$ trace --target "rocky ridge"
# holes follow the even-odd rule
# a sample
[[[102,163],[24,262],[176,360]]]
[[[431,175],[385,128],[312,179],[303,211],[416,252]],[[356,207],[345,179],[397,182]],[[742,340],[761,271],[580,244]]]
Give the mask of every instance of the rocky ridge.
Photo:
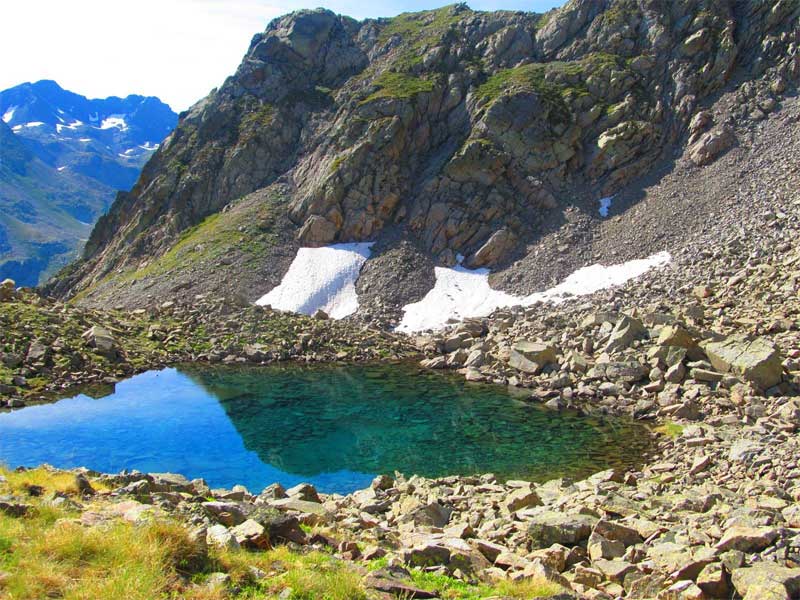
[[[95,229],[83,259],[48,289],[88,304],[137,306],[195,294],[203,286],[222,296],[241,295],[252,302],[279,282],[298,246],[362,240],[377,241],[370,270],[376,283],[385,278],[387,266],[412,261],[417,269],[401,270],[407,302],[417,300],[430,282],[432,265],[453,265],[459,252],[470,266],[491,266],[498,286],[513,291],[532,291],[597,258],[612,262],[615,252],[642,253],[654,239],[610,246],[596,238],[604,225],[595,214],[598,197],[625,191],[631,203],[648,176],[668,170],[676,157],[685,155],[687,169],[709,164],[746,140],[749,131],[793,94],[797,74],[797,7],[787,2],[716,1],[663,3],[630,0],[574,1],[547,15],[475,12],[461,5],[384,20],[358,22],[323,11],[300,12],[275,20],[253,43],[235,76],[182,117],[179,127],[150,162],[137,185]],[[696,231],[667,225],[670,246],[683,244]],[[709,110],[723,93],[737,97],[724,111]],[[374,305],[395,305],[395,300],[374,287]],[[655,196],[654,203],[679,209],[676,198]]]

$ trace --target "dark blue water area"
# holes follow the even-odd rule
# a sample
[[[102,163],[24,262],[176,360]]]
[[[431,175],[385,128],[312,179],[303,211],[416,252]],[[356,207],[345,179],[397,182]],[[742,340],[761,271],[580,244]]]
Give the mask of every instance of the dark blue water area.
[[[581,476],[611,466],[627,465],[637,460],[646,445],[644,431],[633,423],[589,418],[544,410],[514,398],[504,387],[468,383],[459,377],[421,371],[411,365],[277,366],[250,368],[216,368],[193,365],[143,373],[117,384],[112,394],[96,399],[83,394],[51,403],[0,414],[0,461],[12,467],[47,463],[60,468],[86,467],[107,473],[128,470],[180,473],[190,478],[202,477],[214,488],[243,484],[256,493],[274,481],[289,486],[307,480],[324,492],[347,493],[367,486],[375,474],[398,472],[431,476],[493,472],[504,478],[546,479],[563,475]]]

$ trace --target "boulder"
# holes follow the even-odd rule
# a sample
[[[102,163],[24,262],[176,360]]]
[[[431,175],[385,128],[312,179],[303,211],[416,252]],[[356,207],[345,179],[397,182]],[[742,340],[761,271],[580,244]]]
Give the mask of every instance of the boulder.
[[[530,488],[521,488],[511,491],[502,502],[502,508],[511,513],[521,509],[533,506],[538,506],[543,503],[536,492]]]
[[[224,525],[231,526],[240,524],[246,520],[245,513],[242,506],[237,503],[231,502],[222,502],[213,501],[201,503],[203,508],[208,515]]]
[[[734,587],[737,593],[742,596],[744,600],[787,600],[800,596],[800,569],[786,567],[770,562],[761,562],[750,567],[734,569],[731,578]]]
[[[602,536],[592,532],[587,543],[587,551],[591,560],[621,558],[625,553],[625,545],[621,542],[617,540],[609,540]]]
[[[321,500],[314,486],[308,483],[301,483],[286,490],[286,495],[287,497],[315,503],[321,503]]]
[[[424,504],[412,497],[397,506],[396,511],[401,522],[412,522],[416,525],[429,527],[442,528],[448,524],[452,510],[436,502]]]
[[[643,542],[642,538],[636,529],[628,527],[618,522],[602,519],[596,523],[592,533],[599,535],[608,540],[617,541],[621,542],[624,546],[628,546]]]
[[[516,237],[509,230],[504,228],[497,231],[472,255],[468,258],[466,263],[469,268],[489,267],[497,265],[509,252],[514,246],[516,242]]]
[[[546,511],[532,517],[528,527],[528,536],[530,540],[532,549],[545,548],[555,544],[570,546],[580,543],[588,539],[597,519],[588,515],[563,513],[555,511]]]
[[[715,128],[705,133],[693,144],[688,148],[689,158],[695,165],[702,166],[711,163],[720,155],[734,145],[736,140],[735,135],[730,127],[725,126],[723,127]]]
[[[239,543],[233,533],[226,527],[220,524],[211,525],[207,530],[206,535],[207,544],[224,549],[239,549]]]
[[[240,546],[252,549],[266,549],[269,545],[269,537],[263,525],[253,519],[249,519],[234,527],[230,532],[236,541]]]
[[[603,351],[610,354],[618,352],[630,346],[634,340],[645,337],[648,332],[640,320],[624,315],[617,321],[617,322]]]
[[[41,340],[34,340],[30,345],[26,357],[27,362],[31,363],[46,362],[50,355],[50,347]]]
[[[738,550],[744,552],[757,552],[763,550],[775,541],[779,534],[777,529],[769,527],[745,527],[737,526],[727,529],[723,536],[716,546],[717,550],[721,553],[729,550]]]
[[[445,566],[449,563],[451,553],[449,549],[442,545],[434,543],[423,543],[403,552],[403,559],[406,564],[415,567],[420,567]]]
[[[556,349],[550,345],[538,342],[526,341],[520,341],[513,345],[510,352],[508,362],[509,366],[521,371],[532,374],[536,374],[547,365],[557,363]]]
[[[712,598],[721,598],[730,597],[730,585],[729,576],[725,569],[721,563],[712,563],[705,566],[698,576],[696,582],[698,587],[708,596]]]
[[[293,515],[282,513],[274,509],[269,508],[256,511],[251,518],[263,527],[269,544],[279,544],[291,542],[304,545],[307,541],[307,537],[304,531],[300,527],[300,523],[297,517]]]
[[[117,356],[117,344],[111,332],[105,328],[95,325],[81,335],[88,346],[93,348],[100,354],[112,359]]]
[[[304,223],[297,235],[298,241],[309,246],[319,246],[331,243],[335,239],[337,232],[337,228],[334,223],[318,215],[311,215]]]
[[[413,585],[410,575],[397,573],[397,569],[380,569],[366,575],[363,582],[365,588],[377,591],[395,597],[413,599],[417,599],[438,598],[437,593],[424,590]]]
[[[705,344],[704,349],[713,367],[720,372],[733,374],[741,377],[755,384],[764,389],[774,386],[781,382],[783,374],[780,351],[775,345],[763,338],[750,339],[740,336],[732,336],[718,342],[709,342]]]
[[[740,439],[733,442],[729,451],[728,457],[731,461],[738,462],[750,462],[760,456],[764,451],[764,446],[761,444],[751,440],[744,439]]]
[[[0,284],[0,302],[8,302],[14,300],[16,297],[16,284],[14,280],[10,279],[4,279]]]

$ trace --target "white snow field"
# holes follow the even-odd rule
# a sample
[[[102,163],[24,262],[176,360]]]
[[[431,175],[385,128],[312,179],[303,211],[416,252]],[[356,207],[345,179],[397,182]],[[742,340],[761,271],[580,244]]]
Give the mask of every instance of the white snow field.
[[[340,319],[356,312],[359,306],[355,283],[362,267],[370,255],[372,242],[367,243],[346,243],[317,248],[300,248],[288,271],[279,285],[255,302],[259,305],[269,305],[276,309],[311,315],[320,308],[332,318]]]
[[[489,269],[469,270],[462,266],[451,268],[435,267],[435,285],[421,301],[404,306],[404,316],[396,330],[408,333],[445,327],[449,319],[459,319],[487,316],[497,308],[522,305],[528,306],[538,302],[561,303],[569,297],[585,295],[623,283],[644,273],[650,269],[666,265],[671,259],[669,252],[662,252],[643,259],[638,259],[615,265],[607,266],[596,264],[579,269],[557,286],[528,296],[517,296],[493,289],[488,284]]]
[[[608,217],[614,196],[610,196],[599,199],[599,207],[598,211],[601,217]]]
[[[128,126],[123,116],[121,115],[111,115],[101,122],[100,129],[106,129],[117,128],[123,131],[128,129]]]

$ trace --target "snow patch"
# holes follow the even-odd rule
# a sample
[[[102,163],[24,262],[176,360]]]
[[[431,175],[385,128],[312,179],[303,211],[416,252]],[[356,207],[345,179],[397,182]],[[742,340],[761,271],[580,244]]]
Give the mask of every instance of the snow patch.
[[[57,170],[58,172],[62,172],[69,167],[65,166],[60,166],[62,167],[58,167]]]
[[[150,141],[146,141],[144,145],[140,145],[139,148],[140,148],[147,151],[154,151],[158,149],[159,148],[159,144],[151,143]]]
[[[45,124],[44,122],[36,121],[34,122],[29,122],[22,125],[22,127],[32,128],[37,127],[44,126]]]
[[[600,206],[599,207],[599,212],[600,216],[604,218],[608,217],[610,208],[613,200],[614,196],[608,196],[610,197],[601,198],[599,201]]]
[[[92,141],[92,139],[90,138],[79,138],[79,140],[77,141],[87,143]]]
[[[359,306],[355,285],[361,269],[370,254],[371,243],[337,244],[319,248],[300,248],[288,271],[279,285],[255,302],[259,305],[269,305],[276,309],[290,311],[310,315],[320,308],[332,318],[340,319],[356,312]]]
[[[596,264],[579,269],[557,286],[528,296],[516,296],[491,288],[488,281],[489,269],[470,270],[462,266],[451,268],[435,267],[436,284],[421,301],[404,306],[404,316],[396,330],[409,333],[444,327],[450,319],[462,320],[466,318],[487,316],[496,309],[511,306],[529,306],[538,302],[562,303],[570,296],[587,295],[625,282],[641,275],[652,268],[664,266],[672,259],[668,252],[662,252],[643,259],[638,259],[615,265],[607,266]]]
[[[123,131],[127,130],[128,126],[123,116],[121,115],[111,115],[101,121],[100,129],[108,129],[117,128]]]
[[[76,120],[66,125],[60,124],[56,124],[56,129],[59,134],[65,129],[76,130],[81,126],[85,124],[79,120]]]
[[[9,123],[13,118],[15,112],[17,108],[17,106],[13,106],[8,108],[4,114],[3,113],[2,119],[5,123]]]

